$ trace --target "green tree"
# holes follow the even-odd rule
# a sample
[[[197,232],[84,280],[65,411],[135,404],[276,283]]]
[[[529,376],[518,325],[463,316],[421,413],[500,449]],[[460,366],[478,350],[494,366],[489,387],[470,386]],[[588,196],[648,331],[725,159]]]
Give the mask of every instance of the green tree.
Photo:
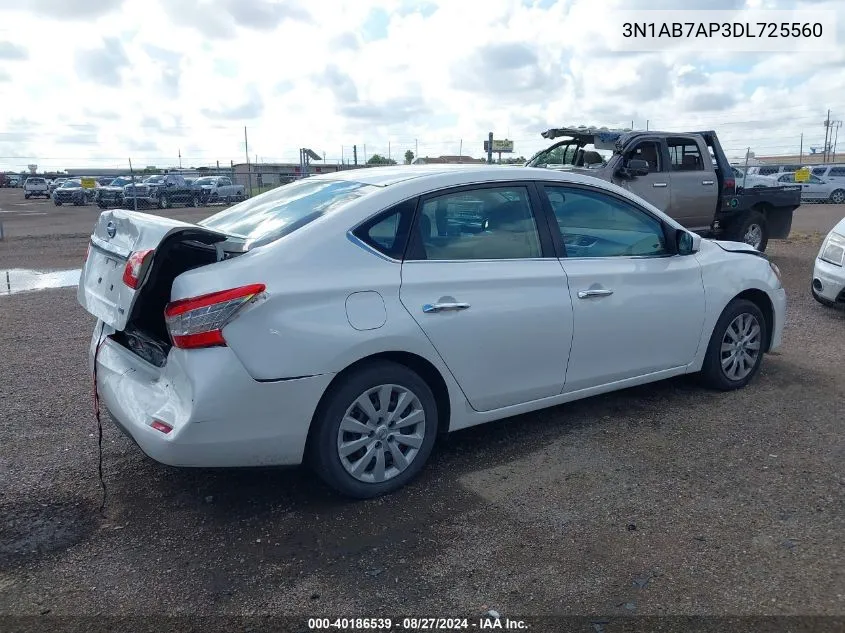
[[[411,164],[413,161],[415,157],[414,152],[410,150],[407,150],[404,155],[405,160],[405,164]]]
[[[396,161],[380,155],[378,154],[373,154],[366,162],[367,165],[397,165]]]

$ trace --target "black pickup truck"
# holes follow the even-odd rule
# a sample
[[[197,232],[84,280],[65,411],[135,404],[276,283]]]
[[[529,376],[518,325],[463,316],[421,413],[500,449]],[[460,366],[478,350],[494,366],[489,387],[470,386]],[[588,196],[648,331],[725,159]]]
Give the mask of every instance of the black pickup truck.
[[[149,176],[139,183],[125,185],[123,193],[123,207],[130,209],[134,208],[136,204],[140,207],[157,207],[163,210],[174,205],[199,206],[200,202],[200,196],[197,190],[193,187],[179,174],[163,174]]]
[[[770,238],[785,238],[789,235],[794,211],[801,203],[801,186],[766,187],[743,190],[738,187],[731,167],[714,131],[689,132],[685,133],[653,131],[611,130],[604,128],[573,127],[549,129],[541,135],[547,139],[563,139],[533,156],[527,166],[573,171],[612,182],[629,190],[652,204],[690,230],[724,239],[745,242],[764,252]]]

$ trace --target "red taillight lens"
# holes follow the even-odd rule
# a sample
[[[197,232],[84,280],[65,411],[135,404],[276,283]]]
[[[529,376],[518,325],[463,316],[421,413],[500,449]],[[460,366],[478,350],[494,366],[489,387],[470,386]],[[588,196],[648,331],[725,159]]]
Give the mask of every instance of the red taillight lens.
[[[154,249],[133,252],[129,257],[123,275],[123,282],[129,287],[133,289],[137,288],[140,282],[146,264],[151,260]]]
[[[171,426],[165,423],[158,420],[153,420],[151,427],[156,430],[157,430],[165,434],[169,434],[172,430]]]
[[[734,190],[736,186],[736,182],[734,178],[726,178],[724,181],[724,189],[727,191],[732,191]]]
[[[223,328],[239,310],[253,300],[266,289],[264,283],[245,286],[186,299],[179,300],[169,303],[165,309],[165,319],[174,347],[186,349],[227,345],[221,333]]]

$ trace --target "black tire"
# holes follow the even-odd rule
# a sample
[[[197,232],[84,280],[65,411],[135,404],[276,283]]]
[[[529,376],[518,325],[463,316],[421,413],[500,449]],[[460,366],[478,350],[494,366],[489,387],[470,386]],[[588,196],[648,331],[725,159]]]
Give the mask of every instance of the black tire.
[[[764,252],[768,243],[769,235],[768,225],[764,215],[758,211],[750,210],[744,217],[733,226],[730,232],[730,239],[737,241],[751,244],[751,242],[747,242],[745,237],[754,226],[759,228],[761,237],[757,246],[753,244],[758,251]]]
[[[55,206],[62,206],[62,202],[61,202],[57,200],[55,201],[54,202]]]
[[[200,205],[199,197],[197,195],[193,195],[190,202],[190,206],[193,207],[199,207]]]
[[[25,194],[25,199],[30,199],[31,195],[29,194]]]
[[[709,342],[700,375],[701,382],[708,388],[723,391],[728,391],[743,388],[752,380],[759,370],[769,338],[768,326],[761,310],[755,303],[745,299],[733,299],[724,310],[715,326]],[[760,329],[759,342],[760,346],[756,357],[749,373],[738,380],[728,376],[722,365],[722,343],[728,335],[728,328],[740,315],[750,315],[756,322]]]
[[[169,208],[169,202],[170,202],[168,198],[165,194],[161,194],[158,199],[158,208],[161,209],[165,209]]]
[[[836,189],[830,194],[829,201],[834,204],[842,204],[845,200],[845,190],[841,189]]]
[[[344,380],[334,385],[324,397],[314,417],[312,431],[309,440],[307,457],[309,465],[328,486],[344,496],[356,499],[372,498],[387,494],[401,488],[418,475],[425,465],[433,449],[438,429],[438,414],[436,401],[428,384],[416,373],[403,365],[387,361],[379,361],[362,366]],[[378,483],[366,483],[355,478],[347,471],[341,462],[337,446],[340,424],[347,410],[358,397],[370,389],[386,384],[397,385],[411,391],[418,398],[425,415],[424,437],[416,455],[407,468],[388,480]]]

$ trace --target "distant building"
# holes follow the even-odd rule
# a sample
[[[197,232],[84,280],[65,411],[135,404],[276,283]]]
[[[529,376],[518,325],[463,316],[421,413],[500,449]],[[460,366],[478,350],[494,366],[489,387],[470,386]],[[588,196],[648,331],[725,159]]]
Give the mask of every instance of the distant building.
[[[415,159],[412,164],[418,165],[433,164],[486,164],[486,159],[474,158],[470,156],[448,155],[442,155],[438,157],[420,157]]]
[[[240,163],[233,166],[233,178],[236,184],[258,188],[285,184],[302,177],[301,165],[297,163]],[[309,175],[332,173],[343,170],[366,167],[365,165],[313,164],[309,164]]]
[[[749,161],[749,165],[754,164],[760,165],[761,164],[795,164],[812,165],[836,163],[845,163],[845,154],[837,153],[835,157],[830,152],[827,160],[824,160],[824,154],[820,153],[806,153],[801,156],[797,155],[781,156],[771,156],[767,157],[757,156],[753,159]],[[739,160],[744,162],[744,158]]]

